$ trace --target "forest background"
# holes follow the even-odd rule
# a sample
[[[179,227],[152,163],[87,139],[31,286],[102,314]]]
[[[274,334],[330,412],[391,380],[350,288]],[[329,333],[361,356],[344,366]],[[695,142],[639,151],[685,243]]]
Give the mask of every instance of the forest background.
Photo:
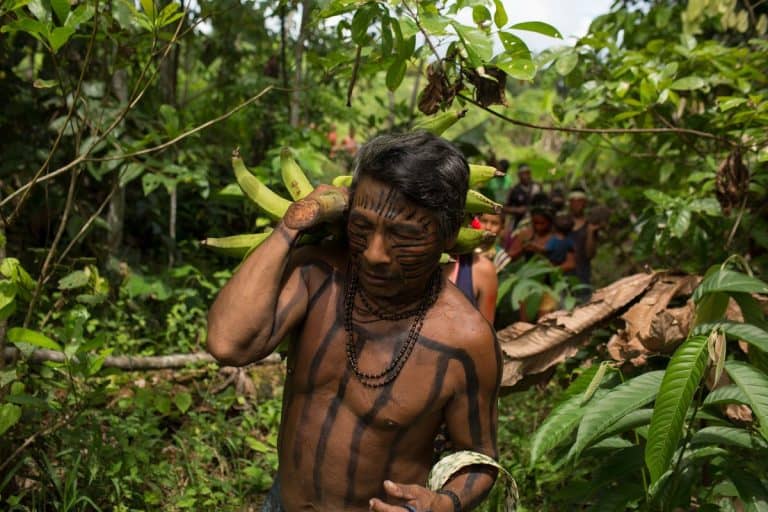
[[[381,132],[407,129],[427,115],[467,108],[467,115],[445,133],[474,163],[527,162],[545,186],[584,187],[594,201],[612,212],[593,266],[598,287],[647,268],[705,276],[689,299],[697,314],[681,342],[654,352],[642,368],[606,360],[605,343],[622,325],[606,324],[544,385],[502,397],[500,425],[501,462],[518,480],[523,510],[768,510],[768,358],[768,325],[765,321],[768,159],[768,3],[763,0],[616,1],[577,42],[533,54],[526,45],[526,33],[562,38],[556,27],[537,20],[518,19],[497,0],[375,2],[350,0],[248,1],[3,0],[0,4],[0,145],[0,241],[0,504],[7,510],[161,510],[256,509],[275,472],[282,371],[279,363],[235,371],[203,359],[176,369],[125,371],[132,361],[113,356],[163,356],[204,351],[206,308],[238,262],[200,246],[203,238],[264,230],[271,221],[246,201],[234,180],[229,157],[236,147],[253,173],[287,198],[279,173],[280,147],[290,147],[315,185],[347,172],[348,160],[329,158],[328,133],[334,125],[342,138],[352,126],[361,142]],[[723,411],[733,404],[750,413],[735,419]],[[483,508],[496,511],[498,495],[493,493]]]

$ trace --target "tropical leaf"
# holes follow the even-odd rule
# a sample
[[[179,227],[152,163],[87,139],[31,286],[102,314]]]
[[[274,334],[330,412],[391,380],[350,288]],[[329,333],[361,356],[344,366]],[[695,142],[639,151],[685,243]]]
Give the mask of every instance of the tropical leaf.
[[[575,428],[584,411],[582,404],[583,394],[593,380],[600,365],[594,365],[587,369],[578,377],[574,381],[565,392],[565,399],[554,408],[534,434],[531,444],[531,457],[530,464],[532,467],[542,455],[561,443]]]
[[[768,332],[754,325],[728,321],[711,323],[699,325],[693,330],[694,334],[700,334],[704,335],[715,329],[719,329],[728,335],[746,342],[765,352],[768,352]]]
[[[714,390],[707,395],[702,405],[707,406],[716,406],[725,405],[733,403],[744,404],[748,405],[748,399],[738,386],[734,385],[729,385]]]
[[[753,411],[759,422],[759,431],[764,439],[768,440],[768,375],[760,371],[749,364],[737,361],[728,361],[726,364],[726,370],[731,378],[746,396]]]
[[[575,396],[563,402],[553,409],[539,428],[535,433],[531,444],[530,467],[534,466],[539,457],[564,441],[575,428],[585,412],[585,407],[582,406],[582,401],[580,396]]]
[[[696,431],[691,438],[691,445],[701,445],[703,444],[732,446],[751,450],[768,448],[768,444],[760,437],[755,435],[743,428],[720,426],[709,426]]]
[[[645,408],[633,411],[618,420],[605,432],[604,437],[616,435],[650,423],[653,412],[653,409]]]
[[[698,303],[701,298],[708,294],[719,292],[739,292],[768,294],[768,284],[758,279],[745,274],[728,269],[718,269],[705,277],[701,283],[694,292],[693,296],[693,300]]]
[[[735,470],[731,475],[731,480],[735,486],[743,503],[743,510],[746,512],[768,512],[768,490],[761,478],[745,471]]]
[[[685,341],[674,354],[666,369],[652,417],[645,452],[646,461],[653,484],[666,471],[682,435],[683,424],[694,394],[700,383],[707,361],[707,338],[703,336],[695,336]]]
[[[36,331],[21,327],[13,327],[8,331],[7,336],[8,340],[15,344],[26,343],[40,348],[61,351],[62,347],[56,342],[43,334]]]
[[[653,401],[659,389],[664,373],[663,371],[653,371],[641,375],[625,382],[612,389],[604,396],[599,399],[595,398],[589,404],[579,425],[576,441],[569,452],[567,458],[571,460],[577,458],[581,451],[607,432],[609,427],[619,419]]]

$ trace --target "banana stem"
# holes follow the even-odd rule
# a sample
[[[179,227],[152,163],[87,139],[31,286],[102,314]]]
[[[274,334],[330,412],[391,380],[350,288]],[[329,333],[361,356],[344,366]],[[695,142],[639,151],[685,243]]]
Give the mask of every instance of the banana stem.
[[[285,225],[292,229],[304,230],[317,225],[321,223],[333,221],[341,217],[347,207],[347,197],[339,191],[330,190],[315,196],[297,201],[290,208],[290,215],[286,214],[284,218]]]

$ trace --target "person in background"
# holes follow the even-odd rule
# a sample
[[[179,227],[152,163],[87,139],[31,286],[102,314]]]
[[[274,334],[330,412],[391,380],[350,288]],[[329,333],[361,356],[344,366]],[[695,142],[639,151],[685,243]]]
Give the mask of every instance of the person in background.
[[[554,232],[544,245],[544,253],[547,258],[554,266],[558,266],[565,272],[573,271],[576,267],[575,260],[575,252],[573,243],[569,236],[574,224],[573,218],[567,213],[562,212],[555,215],[553,222]]]
[[[530,167],[527,164],[523,163],[518,166],[517,177],[518,175],[518,183],[510,189],[505,202],[504,211],[511,216],[510,225],[511,230],[517,228],[521,220],[525,217],[529,210],[533,197],[541,193],[542,190],[540,185],[532,179]]]
[[[444,265],[444,273],[450,282],[454,284],[480,312],[493,326],[495,313],[496,301],[498,290],[498,280],[496,274],[496,268],[491,260],[483,256],[481,250],[455,256],[455,260]],[[483,229],[482,222],[475,219],[471,226],[476,229]]]
[[[497,274],[501,273],[510,261],[509,255],[507,253],[504,244],[505,224],[505,216],[502,214],[484,213],[478,218],[482,229],[492,232],[497,236],[489,246],[481,248],[481,254],[493,262]]]
[[[580,187],[574,187],[568,195],[568,208],[574,222],[573,228],[568,236],[573,242],[575,254],[575,269],[570,273],[578,278],[581,284],[586,285],[580,290],[576,290],[574,294],[581,302],[586,302],[591,295],[591,261],[596,252],[598,232],[601,225],[588,222],[585,214],[588,199],[585,190]]]
[[[341,145],[343,149],[350,157],[354,157],[356,155],[358,148],[358,144],[355,138],[355,130],[354,126],[350,126],[348,132],[347,136],[343,139]]]
[[[331,124],[328,132],[326,137],[329,145],[329,157],[334,158],[337,149],[338,143],[338,139],[337,128],[335,124]]]
[[[486,196],[503,205],[512,184],[512,179],[508,172],[510,164],[507,159],[501,159],[494,165],[497,169],[505,173],[503,177],[495,177],[489,181],[481,191]]]

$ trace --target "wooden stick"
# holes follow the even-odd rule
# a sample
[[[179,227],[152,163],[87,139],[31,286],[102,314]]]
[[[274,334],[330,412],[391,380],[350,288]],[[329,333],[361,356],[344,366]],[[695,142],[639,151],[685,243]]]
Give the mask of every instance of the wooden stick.
[[[217,362],[208,352],[196,352],[187,354],[176,354],[161,356],[106,356],[102,367],[113,368],[124,370],[150,370],[180,368],[193,364]],[[45,349],[36,349],[29,355],[28,360],[36,363],[48,361],[57,362],[65,362],[66,358],[63,352]],[[12,361],[21,357],[20,351],[14,347],[6,347],[3,352],[4,360]],[[281,358],[279,354],[274,353],[261,360],[253,363],[257,365],[281,363]]]

